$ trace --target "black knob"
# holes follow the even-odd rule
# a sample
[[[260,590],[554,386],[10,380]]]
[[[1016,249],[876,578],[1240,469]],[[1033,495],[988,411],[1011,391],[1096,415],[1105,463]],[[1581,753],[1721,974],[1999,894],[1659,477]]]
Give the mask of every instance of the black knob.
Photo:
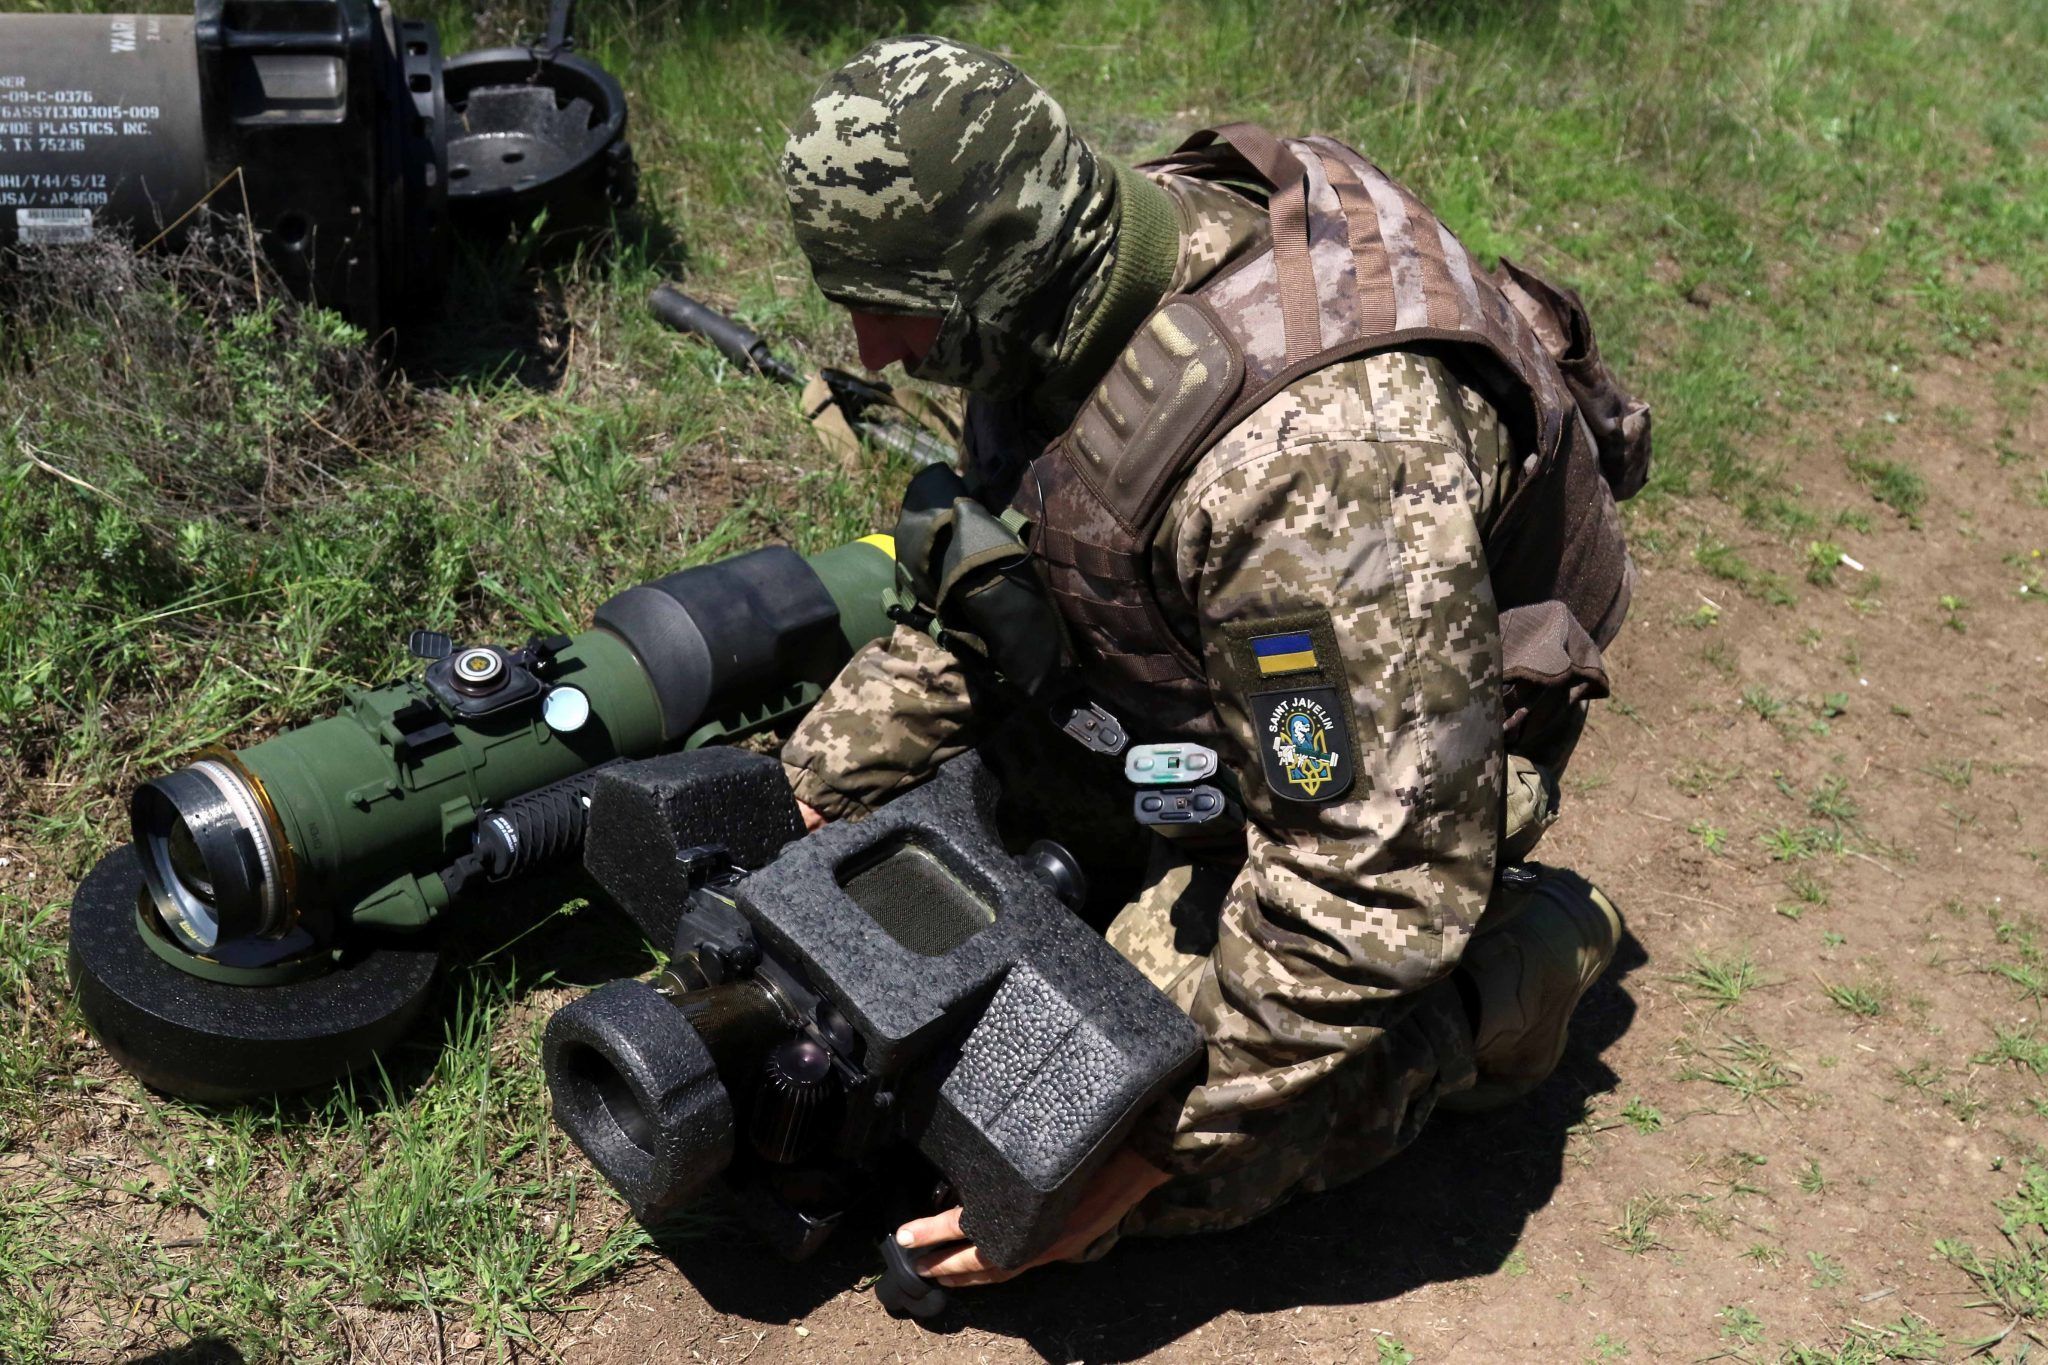
[[[783,1042],[769,1052],[764,1064],[749,1135],[758,1154],[770,1163],[789,1164],[807,1156],[826,1132],[828,1111],[838,1091],[830,1052],[814,1040],[801,1038]]]
[[[932,1317],[944,1311],[948,1304],[948,1295],[944,1288],[920,1276],[916,1271],[909,1252],[896,1243],[893,1236],[882,1239],[881,1248],[884,1268],[874,1287],[877,1298],[888,1312],[895,1316],[910,1316],[922,1319]]]
[[[703,940],[695,946],[694,955],[701,971],[711,984],[722,984],[740,980],[750,974],[758,964],[760,956],[758,944],[750,937],[742,937],[732,941]]]
[[[1019,859],[1024,869],[1046,886],[1068,909],[1079,912],[1087,900],[1088,889],[1086,877],[1078,862],[1066,848],[1054,841],[1042,839],[1033,843]]]

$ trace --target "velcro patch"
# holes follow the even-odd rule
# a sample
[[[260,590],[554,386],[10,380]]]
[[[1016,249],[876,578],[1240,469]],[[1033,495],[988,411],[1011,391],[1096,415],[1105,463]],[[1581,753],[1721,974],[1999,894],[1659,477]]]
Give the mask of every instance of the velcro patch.
[[[1242,698],[1267,785],[1275,795],[1290,802],[1319,804],[1334,801],[1351,788],[1356,764],[1354,714],[1343,660],[1327,610],[1315,609],[1281,616],[1233,623],[1223,628],[1225,653],[1230,682]]]
[[[1253,694],[1248,698],[1268,786],[1278,795],[1289,800],[1320,803],[1334,799],[1350,787],[1354,757],[1343,704],[1335,689],[1319,686]]]

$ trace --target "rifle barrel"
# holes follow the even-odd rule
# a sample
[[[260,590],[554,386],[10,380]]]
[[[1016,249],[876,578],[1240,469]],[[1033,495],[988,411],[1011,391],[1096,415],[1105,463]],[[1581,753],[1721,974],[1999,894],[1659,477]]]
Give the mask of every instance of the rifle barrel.
[[[774,353],[765,340],[740,322],[669,285],[661,285],[650,293],[647,305],[658,321],[675,330],[704,337],[733,363],[785,385],[800,387],[803,381],[798,371]]]
[[[649,293],[648,306],[656,319],[672,329],[704,337],[734,364],[788,386],[802,388],[804,381],[799,371],[776,355],[765,340],[743,324],[666,283]],[[825,372],[835,403],[859,436],[920,466],[956,463],[956,451],[947,443],[912,422],[869,417],[869,409],[895,410],[885,389],[832,369]]]

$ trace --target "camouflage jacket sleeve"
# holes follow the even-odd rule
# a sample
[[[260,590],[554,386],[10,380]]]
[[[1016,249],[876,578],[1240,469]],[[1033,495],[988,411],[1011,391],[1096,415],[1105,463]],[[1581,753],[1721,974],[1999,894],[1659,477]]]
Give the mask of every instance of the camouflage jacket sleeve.
[[[854,655],[782,749],[785,772],[797,797],[830,819],[858,818],[929,777],[936,766],[968,747],[972,708],[967,682],[956,659],[925,634],[899,625],[890,637],[869,643]]]
[[[1176,498],[1154,552],[1169,615],[1194,622],[1248,813],[1247,860],[1226,897],[1215,947],[1182,999],[1207,1036],[1207,1074],[1142,1145],[1182,1173],[1220,1173],[1252,1160],[1263,1131],[1300,1133],[1303,1107],[1328,1106],[1333,1123],[1358,1122],[1330,1097],[1332,1072],[1371,1053],[1423,989],[1453,968],[1491,892],[1503,795],[1498,619],[1480,536],[1499,497],[1506,438],[1492,409],[1431,359],[1391,353],[1333,366],[1297,382],[1239,426],[1205,456]],[[1272,699],[1257,707],[1234,657],[1267,620],[1297,620],[1327,611],[1350,704],[1349,785],[1321,803],[1280,799],[1268,786],[1260,746],[1272,747]]]

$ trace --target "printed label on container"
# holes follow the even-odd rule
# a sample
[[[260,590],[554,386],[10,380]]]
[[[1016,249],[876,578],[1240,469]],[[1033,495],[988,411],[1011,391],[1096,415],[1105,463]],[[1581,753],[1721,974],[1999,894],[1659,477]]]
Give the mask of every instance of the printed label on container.
[[[39,245],[85,243],[94,238],[93,213],[91,209],[19,208],[15,211],[19,238],[23,243]]]

